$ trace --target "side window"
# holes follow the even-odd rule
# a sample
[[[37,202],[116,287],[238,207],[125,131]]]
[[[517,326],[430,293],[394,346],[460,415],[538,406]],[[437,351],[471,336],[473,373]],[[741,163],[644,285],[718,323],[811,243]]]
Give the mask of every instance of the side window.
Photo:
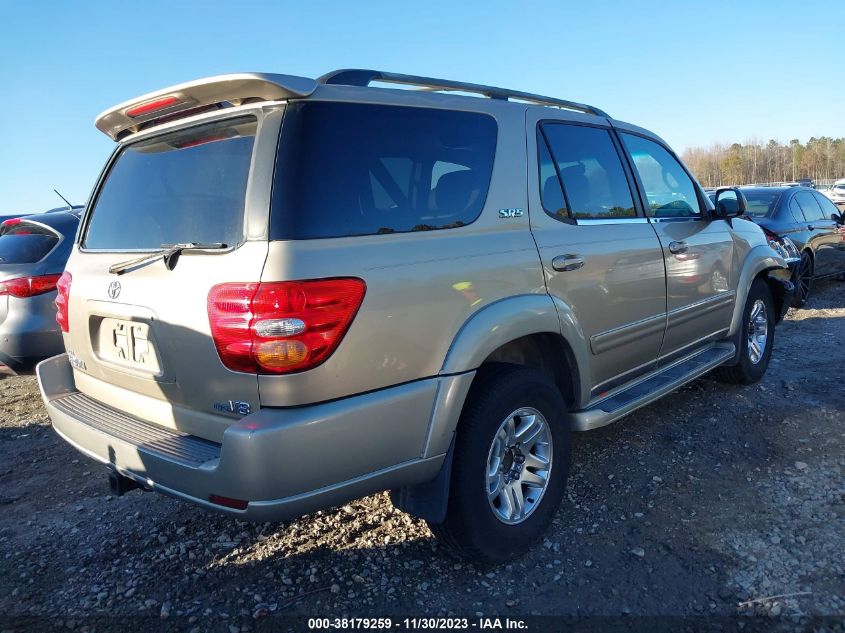
[[[833,216],[840,216],[840,211],[833,202],[823,195],[818,193],[814,193],[812,194],[821,208],[825,218],[829,219]]]
[[[816,221],[825,219],[825,215],[821,208],[811,193],[806,191],[797,193],[794,198],[803,212],[804,217],[807,222]]]
[[[599,128],[566,124],[548,123],[541,127],[549,143],[550,157],[545,159],[555,166],[562,182],[571,218],[599,218],[636,217],[636,212],[628,182],[617,151],[608,130]],[[543,147],[540,151],[540,174],[544,205],[549,214],[560,216],[565,205],[561,199],[548,199],[554,195],[554,172],[544,167]]]
[[[679,162],[663,147],[659,144],[636,135],[623,133],[622,136],[641,180],[647,197],[650,214],[656,217],[696,217],[702,214],[694,183]]]
[[[789,210],[794,221],[800,224],[805,221],[803,212],[797,201],[794,196],[789,203]]]
[[[495,119],[485,114],[428,108],[308,100],[290,104],[286,109],[278,150],[271,205],[270,239],[310,239],[456,228],[473,222],[482,211],[488,192],[496,151],[497,127]]]
[[[541,200],[544,210],[550,215],[559,219],[569,219],[569,214],[561,187],[559,177],[543,135],[538,130],[537,139],[540,186]]]

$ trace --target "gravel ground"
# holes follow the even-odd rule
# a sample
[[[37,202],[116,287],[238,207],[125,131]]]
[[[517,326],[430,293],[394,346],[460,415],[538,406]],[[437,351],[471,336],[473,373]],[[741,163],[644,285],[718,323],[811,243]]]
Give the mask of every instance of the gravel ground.
[[[568,496],[544,542],[514,563],[490,571],[456,560],[438,546],[424,523],[393,509],[385,493],[283,524],[248,524],[215,515],[166,497],[136,491],[117,499],[109,495],[104,468],[67,447],[51,430],[33,377],[0,378],[0,614],[6,616],[49,615],[72,619],[98,614],[151,616],[186,622],[197,630],[247,631],[267,614],[378,616],[407,614],[527,616],[531,614],[665,616],[770,616],[772,624],[823,616],[834,617],[825,624],[841,631],[845,620],[845,402],[841,362],[845,355],[845,283],[820,284],[807,309],[791,312],[777,330],[774,354],[767,376],[759,385],[742,388],[701,379],[610,427],[577,436]]]

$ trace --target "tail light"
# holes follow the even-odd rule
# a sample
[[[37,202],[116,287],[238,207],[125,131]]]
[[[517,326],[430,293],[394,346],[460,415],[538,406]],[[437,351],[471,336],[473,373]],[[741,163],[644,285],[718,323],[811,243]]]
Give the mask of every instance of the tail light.
[[[71,288],[72,277],[70,273],[66,271],[58,278],[56,286],[58,291],[55,301],[57,311],[56,320],[64,334],[69,332],[69,324],[68,309],[70,288]]]
[[[56,289],[60,275],[44,275],[46,276],[25,277],[8,280],[0,283],[0,296],[4,295],[8,295],[20,298],[26,298],[46,293]]]
[[[338,278],[321,280],[251,283],[227,283],[214,286],[208,295],[208,311],[212,335],[221,361],[228,368],[236,371],[265,374],[282,374],[303,371],[317,366],[330,357],[346,333],[362,302],[366,288],[365,282],[357,278]]]

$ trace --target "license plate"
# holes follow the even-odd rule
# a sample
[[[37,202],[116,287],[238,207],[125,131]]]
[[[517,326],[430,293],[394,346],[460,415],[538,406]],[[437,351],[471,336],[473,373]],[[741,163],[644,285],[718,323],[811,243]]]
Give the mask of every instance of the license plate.
[[[155,374],[160,373],[160,364],[151,335],[149,323],[108,318],[104,318],[100,323],[96,350],[97,355],[101,360],[123,366]]]

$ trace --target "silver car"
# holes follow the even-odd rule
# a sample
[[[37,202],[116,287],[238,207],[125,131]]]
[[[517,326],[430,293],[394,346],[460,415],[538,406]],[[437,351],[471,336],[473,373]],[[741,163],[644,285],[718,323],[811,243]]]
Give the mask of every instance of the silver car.
[[[245,520],[281,520],[389,488],[397,507],[425,518],[443,541],[474,560],[501,561],[519,554],[543,534],[562,500],[570,462],[570,433],[606,425],[713,369],[725,380],[746,384],[760,380],[770,359],[775,326],[787,308],[792,289],[787,268],[757,225],[711,205],[692,176],[660,137],[584,104],[493,87],[365,70],[346,70],[313,79],[283,75],[241,73],[181,84],[122,103],[100,115],[95,125],[118,144],[93,191],[56,300],[67,353],[38,365],[40,387],[55,430],[80,451],[109,466],[116,493],[136,486],[160,491]],[[411,90],[369,86],[371,82],[402,84]]]
[[[15,372],[31,371],[37,362],[63,352],[64,348],[60,329],[57,323],[55,306],[56,286],[72,248],[79,221],[80,210],[59,210],[4,220],[0,225],[0,365]]]

